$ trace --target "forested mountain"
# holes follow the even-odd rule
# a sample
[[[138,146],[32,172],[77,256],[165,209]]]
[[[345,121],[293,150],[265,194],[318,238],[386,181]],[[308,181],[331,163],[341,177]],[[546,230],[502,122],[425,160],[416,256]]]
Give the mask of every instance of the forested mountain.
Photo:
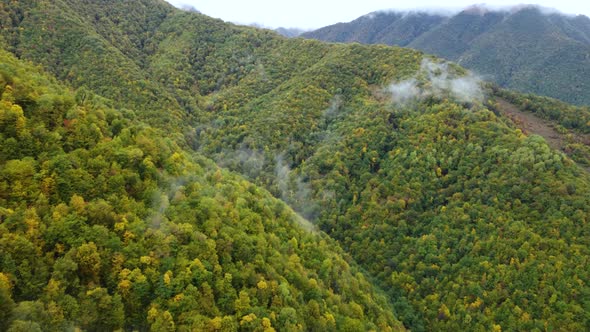
[[[304,37],[336,42],[354,42],[406,46],[443,57],[475,71],[488,80],[492,80],[504,87],[552,97],[576,104],[590,104],[590,19],[585,16],[570,16],[532,6],[522,6],[504,10],[490,10],[482,6],[473,6],[453,15],[448,15],[418,12],[378,12],[363,16],[349,23],[340,23],[302,34]]]
[[[583,167],[588,145],[572,140],[563,152],[552,149],[541,136],[523,131],[501,111],[507,105],[546,118],[571,137],[590,132],[590,110],[544,98],[484,87],[465,69],[410,49],[380,45],[330,44],[312,40],[284,38],[270,31],[232,25],[197,13],[178,10],[160,0],[112,1],[55,0],[2,2],[0,20],[6,52],[1,54],[2,93],[0,175],[0,294],[3,298],[2,330],[113,329],[283,331],[310,330],[374,331],[399,330],[585,330],[590,328],[590,231],[590,175]]]
[[[379,295],[333,240],[318,232],[282,202],[239,176],[220,169],[204,157],[184,151],[160,130],[137,121],[134,111],[109,107],[109,102],[82,88],[74,93],[29,63],[23,63],[1,50],[0,55],[0,222],[0,330],[5,331],[62,331],[77,328],[93,331],[124,329],[164,331],[212,331],[337,330],[346,329],[384,331],[403,330],[401,324],[394,318],[393,309],[383,295]]]

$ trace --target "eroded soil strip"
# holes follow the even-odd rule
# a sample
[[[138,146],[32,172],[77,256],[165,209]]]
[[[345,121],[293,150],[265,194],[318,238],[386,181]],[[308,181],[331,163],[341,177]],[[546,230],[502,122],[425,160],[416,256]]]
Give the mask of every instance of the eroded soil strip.
[[[504,99],[498,98],[496,99],[499,112],[510,119],[526,134],[536,134],[542,136],[547,142],[550,147],[566,153],[565,149],[568,143],[566,134],[562,134],[552,127],[549,122],[536,116],[532,113],[522,111],[517,107]],[[584,141],[585,144],[590,141],[590,135],[584,135],[584,137],[579,137],[580,141]],[[583,168],[590,172],[590,168],[579,165]]]

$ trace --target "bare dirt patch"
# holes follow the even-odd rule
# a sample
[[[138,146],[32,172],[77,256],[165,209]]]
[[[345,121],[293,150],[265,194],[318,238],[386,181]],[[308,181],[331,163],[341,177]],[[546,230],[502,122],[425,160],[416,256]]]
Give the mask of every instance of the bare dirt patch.
[[[524,134],[536,134],[543,137],[551,148],[559,150],[567,154],[567,146],[572,137],[568,138],[568,134],[561,133],[556,130],[551,122],[543,119],[529,112],[525,112],[519,109],[518,107],[503,99],[498,98],[496,99],[498,110],[500,113],[513,121],[518,128],[522,130]],[[590,146],[590,135],[585,135],[579,134],[574,136],[574,140]],[[590,168],[581,166],[589,172]]]
[[[552,148],[564,151],[565,146],[567,145],[567,141],[564,135],[559,133],[551,126],[549,122],[538,117],[531,113],[522,111],[514,105],[503,99],[496,99],[500,113],[509,118],[514,122],[516,126],[522,130],[526,134],[536,134],[542,136]]]

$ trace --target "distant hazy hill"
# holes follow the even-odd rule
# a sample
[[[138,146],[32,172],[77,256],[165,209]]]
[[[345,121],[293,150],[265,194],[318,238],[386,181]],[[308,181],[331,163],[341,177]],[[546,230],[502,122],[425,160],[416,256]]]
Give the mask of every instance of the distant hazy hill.
[[[301,29],[295,28],[290,28],[278,27],[280,28],[275,29],[276,32],[286,37],[297,37],[301,35],[301,34],[305,32],[306,31]]]
[[[590,19],[585,16],[569,16],[531,6],[516,7],[510,10],[495,11],[473,6],[452,16],[417,12],[404,13],[396,12],[378,12],[363,16],[349,23],[340,23],[303,34],[304,37],[336,42],[354,42],[406,46],[447,58],[475,71],[505,87],[549,96],[578,104],[590,104]]]

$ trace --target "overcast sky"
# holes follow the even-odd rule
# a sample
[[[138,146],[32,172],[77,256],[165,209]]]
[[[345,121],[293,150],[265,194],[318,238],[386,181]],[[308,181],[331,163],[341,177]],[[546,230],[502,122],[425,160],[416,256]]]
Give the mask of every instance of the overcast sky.
[[[355,1],[321,0],[296,0],[292,1],[252,0],[166,0],[179,8],[185,5],[191,6],[204,14],[231,22],[245,24],[258,23],[267,27],[296,27],[310,29],[321,27],[339,22],[347,22],[373,11],[387,9],[397,9],[401,10],[431,8],[441,8],[440,1],[426,0],[401,1],[389,0],[359,0]],[[568,14],[583,14],[590,17],[590,0],[541,0],[533,3],[546,7],[553,8]],[[478,2],[473,0],[447,0],[444,5],[455,10],[469,6]],[[518,5],[519,1],[493,0],[486,3],[491,7]]]

